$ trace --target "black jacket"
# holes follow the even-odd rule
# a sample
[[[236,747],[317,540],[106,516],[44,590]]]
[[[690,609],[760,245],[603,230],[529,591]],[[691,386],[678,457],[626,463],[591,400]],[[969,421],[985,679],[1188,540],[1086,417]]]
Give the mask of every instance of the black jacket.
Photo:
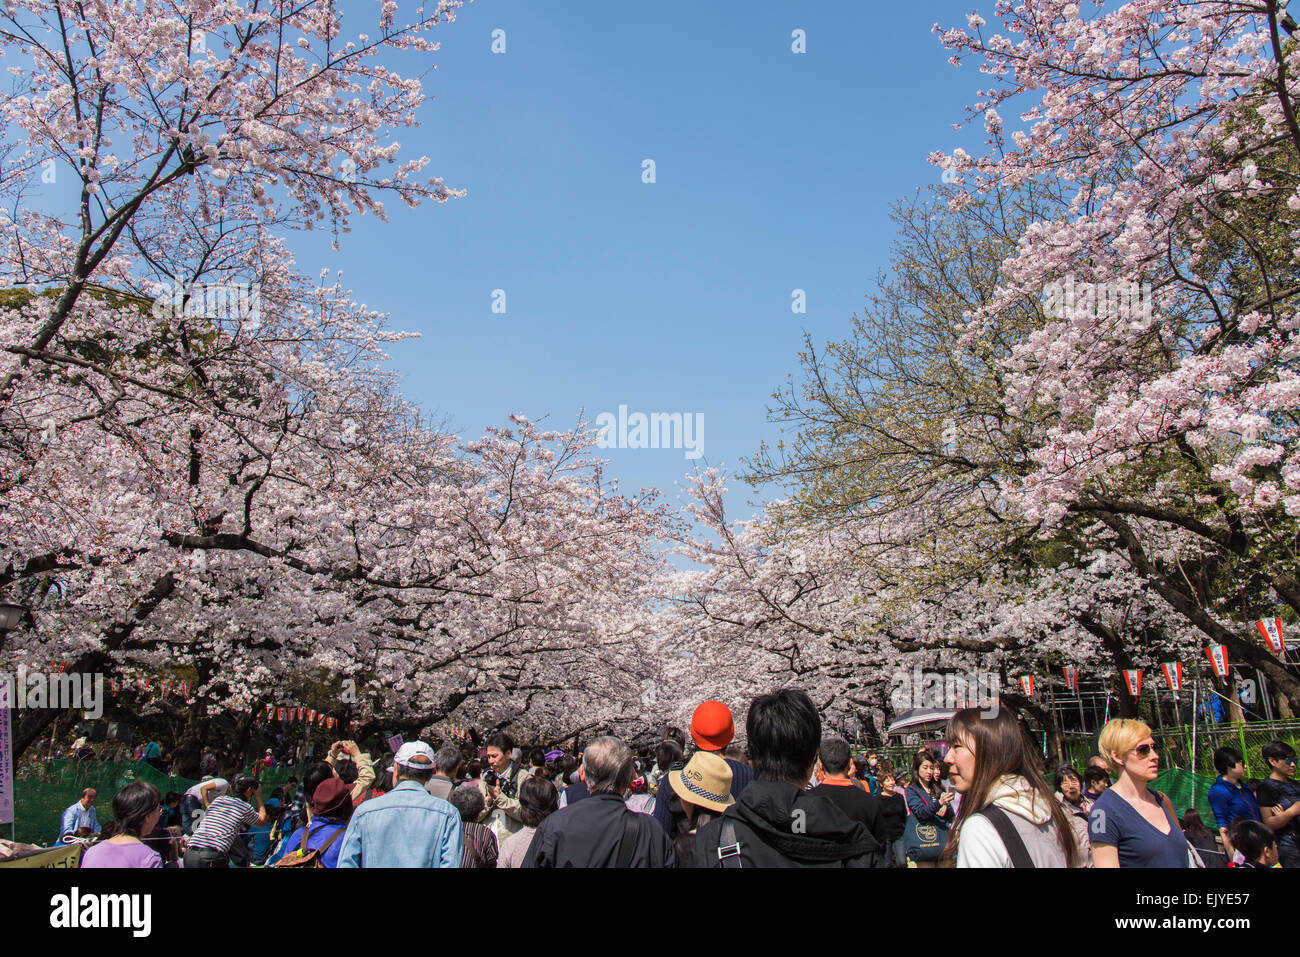
[[[865,825],[872,836],[883,849],[889,842],[888,829],[882,813],[883,805],[879,797],[871,794],[864,788],[852,784],[844,785],[823,783],[814,788],[811,793],[820,796],[834,804],[850,819],[859,821]]]
[[[537,828],[522,865],[527,868],[586,867],[616,867],[625,831],[625,822],[631,820],[635,845],[629,867],[675,867],[677,862],[672,842],[652,816],[631,811],[619,795],[601,792],[551,813]]]
[[[881,845],[862,823],[851,820],[831,801],[787,783],[756,780],[749,784],[737,802],[724,815],[701,828],[695,836],[691,867],[722,867],[718,852],[724,821],[733,822],[742,868],[819,866],[846,867],[886,867],[887,862]]]

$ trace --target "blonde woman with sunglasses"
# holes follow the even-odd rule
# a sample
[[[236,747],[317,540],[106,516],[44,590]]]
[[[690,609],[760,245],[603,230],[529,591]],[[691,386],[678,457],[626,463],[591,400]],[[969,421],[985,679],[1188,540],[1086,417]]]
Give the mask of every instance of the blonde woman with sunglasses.
[[[1197,863],[1167,797],[1149,787],[1159,772],[1159,753],[1148,724],[1132,719],[1114,719],[1104,727],[1100,736],[1100,749],[1119,779],[1098,798],[1089,815],[1089,834],[1095,867],[1189,868]]]

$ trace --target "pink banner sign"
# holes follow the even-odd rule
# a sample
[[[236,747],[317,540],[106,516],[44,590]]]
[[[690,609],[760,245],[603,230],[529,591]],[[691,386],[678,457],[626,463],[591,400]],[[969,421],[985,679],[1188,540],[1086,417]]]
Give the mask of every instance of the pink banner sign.
[[[0,823],[12,823],[14,819],[14,789],[12,751],[11,712],[9,699],[10,687],[8,680],[0,680]]]

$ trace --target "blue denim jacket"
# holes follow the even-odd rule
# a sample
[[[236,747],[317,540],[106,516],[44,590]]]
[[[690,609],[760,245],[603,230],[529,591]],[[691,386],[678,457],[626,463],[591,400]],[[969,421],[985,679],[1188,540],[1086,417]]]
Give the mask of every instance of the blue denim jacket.
[[[402,868],[460,867],[463,850],[461,816],[449,802],[429,795],[423,785],[411,780],[400,780],[392,790],[381,796],[364,801],[356,810],[341,841],[337,868],[397,867]]]

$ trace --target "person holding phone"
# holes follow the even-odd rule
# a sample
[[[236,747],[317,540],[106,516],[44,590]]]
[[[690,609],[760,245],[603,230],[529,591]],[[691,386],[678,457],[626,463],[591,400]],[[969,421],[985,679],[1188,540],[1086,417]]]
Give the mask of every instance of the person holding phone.
[[[938,783],[938,759],[929,748],[916,752],[913,761],[913,781],[906,789],[904,795],[910,814],[919,825],[936,825],[945,836],[954,815],[950,807],[954,797],[954,792],[943,792]],[[936,860],[914,860],[916,868],[932,868],[936,866]]]

